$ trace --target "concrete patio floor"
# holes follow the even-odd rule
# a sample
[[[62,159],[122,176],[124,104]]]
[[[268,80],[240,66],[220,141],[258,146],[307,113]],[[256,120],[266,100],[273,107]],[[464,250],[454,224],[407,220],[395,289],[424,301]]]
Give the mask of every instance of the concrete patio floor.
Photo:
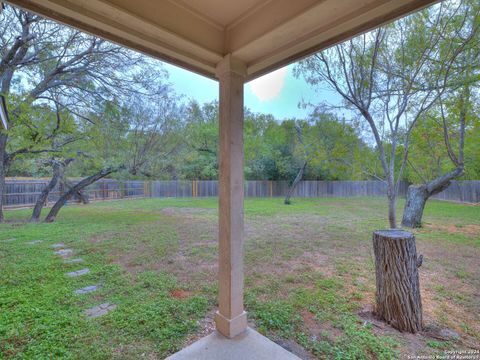
[[[225,337],[216,331],[167,358],[166,360],[228,360],[269,360],[273,359],[278,360],[299,360],[301,359],[249,327],[245,332],[231,339]]]

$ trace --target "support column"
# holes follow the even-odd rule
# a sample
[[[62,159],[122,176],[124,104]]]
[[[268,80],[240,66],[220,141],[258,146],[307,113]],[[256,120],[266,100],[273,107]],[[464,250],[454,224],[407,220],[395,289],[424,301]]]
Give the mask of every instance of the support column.
[[[219,309],[215,316],[216,330],[227,337],[232,338],[246,330],[247,326],[247,318],[243,306],[243,288],[244,276],[243,269],[244,249],[243,231],[244,233],[243,204],[244,192],[243,177],[243,123],[244,117],[243,88],[246,72],[246,66],[228,54],[217,66],[216,76],[218,77],[220,85],[219,108],[219,250]]]

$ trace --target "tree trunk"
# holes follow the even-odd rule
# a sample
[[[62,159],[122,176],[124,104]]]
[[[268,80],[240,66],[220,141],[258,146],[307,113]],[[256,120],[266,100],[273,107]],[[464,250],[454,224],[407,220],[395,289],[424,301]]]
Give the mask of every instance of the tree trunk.
[[[302,178],[307,165],[307,161],[305,161],[303,165],[300,169],[292,184],[288,190],[287,193],[286,197],[284,201],[284,204],[288,205],[291,203],[290,200],[291,196],[292,196],[295,189],[298,184],[301,180]]]
[[[417,257],[415,238],[412,233],[399,230],[378,230],[373,233],[373,244],[375,256],[376,276],[376,303],[375,312],[377,316],[398,330],[416,333],[422,329],[422,308],[420,292],[418,268],[424,256]]]
[[[396,227],[396,196],[388,196],[388,210],[389,224],[391,229],[395,229]]]
[[[429,198],[441,192],[450,186],[451,180],[463,174],[463,164],[452,171],[437,178],[426,184],[416,185],[410,185],[408,189],[402,220],[402,226],[406,227],[415,228],[421,227],[421,223],[424,209],[426,203]]]
[[[406,203],[405,203],[402,221],[402,226],[406,227],[415,228],[421,227],[421,222],[425,205],[427,200],[429,196],[426,184],[420,185],[410,185],[407,190]]]
[[[7,135],[3,133],[0,133],[0,223],[4,223],[4,215],[3,211],[4,199],[6,188],[5,179],[7,171],[8,166],[7,159],[6,147],[7,139]]]
[[[5,168],[0,161],[0,223],[4,223],[4,214],[3,210],[4,202],[4,198],[6,190],[5,177]]]
[[[58,181],[62,174],[61,168],[62,168],[60,161],[54,161],[52,166],[53,170],[52,177],[50,181],[47,185],[42,191],[36,202],[35,207],[34,207],[30,221],[35,222],[39,221],[40,216],[42,210],[48,199],[50,192],[54,189],[58,182]]]
[[[90,202],[88,196],[89,195],[85,195],[80,189],[71,196],[84,204],[88,204]],[[64,188],[72,189],[71,188],[75,185],[66,179],[63,180]]]
[[[386,180],[387,180],[387,191],[388,207],[388,211],[389,225],[391,229],[395,229],[397,227],[396,216],[396,200],[397,194],[395,184],[395,179],[393,173],[393,169],[391,168]]]
[[[86,187],[92,184],[98,180],[118,170],[118,168],[112,169],[114,168],[109,168],[100,171],[93,175],[84,179],[83,179],[72,187],[66,192],[61,196],[51,209],[45,220],[47,222],[53,222],[58,214],[60,210],[69,199],[77,193]]]

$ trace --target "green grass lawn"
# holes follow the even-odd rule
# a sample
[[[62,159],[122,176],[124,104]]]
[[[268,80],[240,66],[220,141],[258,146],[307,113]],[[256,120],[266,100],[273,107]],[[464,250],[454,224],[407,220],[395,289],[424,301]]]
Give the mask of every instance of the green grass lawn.
[[[217,216],[217,199],[154,199],[101,202],[83,206],[66,206],[54,224],[27,224],[29,210],[7,211],[8,224],[0,225],[0,359],[112,359],[161,359],[211,331],[216,302]],[[459,341],[442,341],[426,332],[415,336],[399,333],[370,317],[374,300],[374,270],[371,231],[386,227],[386,201],[380,198],[329,199],[294,199],[293,204],[285,207],[280,199],[246,199],[245,233],[246,309],[250,315],[250,325],[303,358],[354,359],[391,359],[405,355],[442,353],[444,349],[477,347],[480,342],[480,268],[480,207],[433,201],[428,203],[425,213],[425,227],[416,231],[418,252],[426,256],[420,272],[425,323],[427,329],[448,327],[461,335]],[[85,259],[83,264],[65,264],[50,246],[60,242],[75,250],[75,256]],[[105,316],[87,320],[84,310],[105,302],[117,304],[117,308]],[[99,291],[77,296],[73,290],[98,283]],[[67,278],[64,273],[88,267],[91,273],[77,278]],[[30,245],[35,239],[42,242]]]

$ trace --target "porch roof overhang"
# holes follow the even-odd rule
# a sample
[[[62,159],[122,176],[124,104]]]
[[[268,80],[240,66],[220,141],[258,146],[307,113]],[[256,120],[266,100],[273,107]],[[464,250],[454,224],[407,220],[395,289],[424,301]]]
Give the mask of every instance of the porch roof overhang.
[[[228,54],[246,64],[248,81],[354,36],[438,1],[436,0],[228,0],[27,0],[8,0],[13,4],[93,34],[211,78],[215,78],[215,70],[218,63]]]

